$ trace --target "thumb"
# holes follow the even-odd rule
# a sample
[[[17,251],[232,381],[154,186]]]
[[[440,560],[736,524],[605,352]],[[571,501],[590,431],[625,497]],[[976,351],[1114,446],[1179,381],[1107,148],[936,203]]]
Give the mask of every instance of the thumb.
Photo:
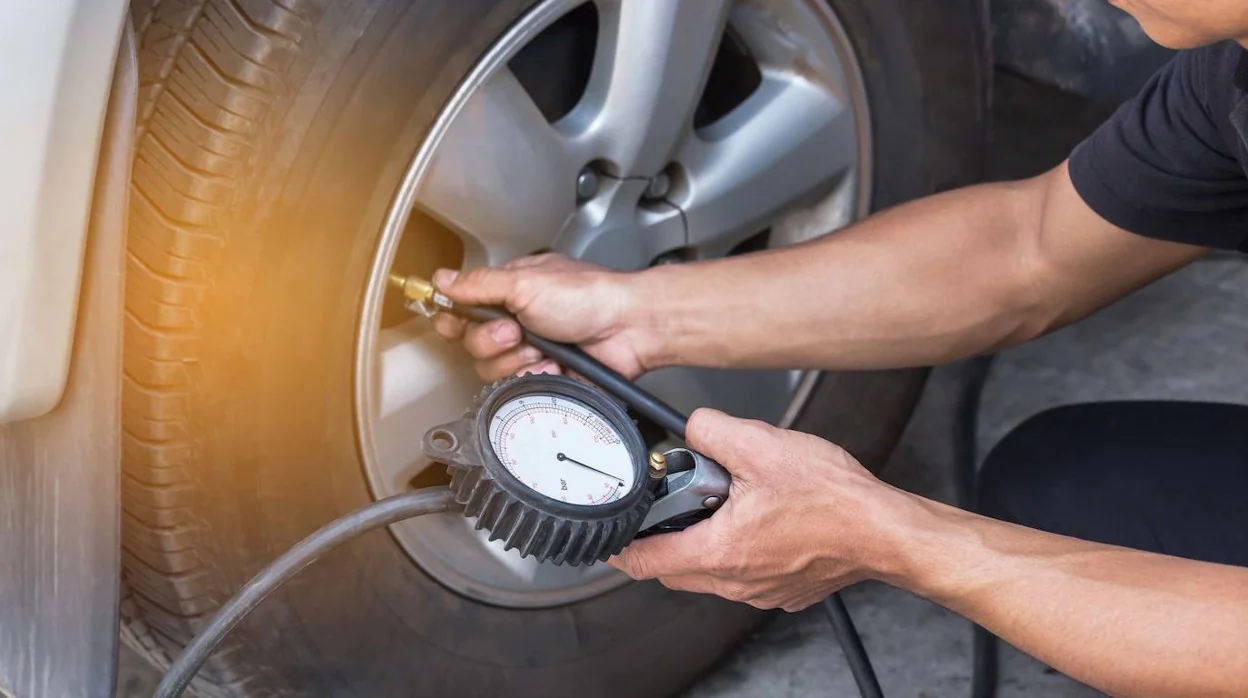
[[[434,271],[431,279],[434,285],[440,290],[444,291],[452,286],[456,279],[460,273],[458,269],[439,268]]]
[[[437,270],[433,277],[434,285],[454,302],[470,305],[510,306],[516,291],[518,275],[512,270],[495,267],[481,267],[461,272],[444,269]]]
[[[750,478],[769,450],[775,428],[761,421],[737,418],[711,408],[700,408],[691,415],[687,428],[687,439],[690,446],[699,452],[715,460],[725,467],[736,480],[746,481]]]

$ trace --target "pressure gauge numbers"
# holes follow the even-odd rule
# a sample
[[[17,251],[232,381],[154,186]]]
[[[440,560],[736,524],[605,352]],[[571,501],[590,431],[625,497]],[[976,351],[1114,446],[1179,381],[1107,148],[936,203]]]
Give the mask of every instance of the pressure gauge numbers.
[[[489,441],[498,460],[518,480],[540,494],[569,504],[595,506],[617,501],[632,490],[637,477],[632,455],[618,430],[596,411],[580,401],[551,392],[538,392],[510,398],[495,408],[489,422]]]

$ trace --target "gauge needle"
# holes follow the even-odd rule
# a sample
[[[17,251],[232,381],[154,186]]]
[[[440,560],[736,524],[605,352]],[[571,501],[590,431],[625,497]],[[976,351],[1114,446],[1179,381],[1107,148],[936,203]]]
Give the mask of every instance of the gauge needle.
[[[618,481],[621,479],[607,472],[603,471],[571,458],[561,452],[557,454],[557,460],[570,462],[587,469]]]

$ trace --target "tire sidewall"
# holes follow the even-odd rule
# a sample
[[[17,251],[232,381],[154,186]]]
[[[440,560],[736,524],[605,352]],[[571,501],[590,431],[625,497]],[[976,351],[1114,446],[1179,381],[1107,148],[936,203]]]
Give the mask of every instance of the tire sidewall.
[[[842,23],[853,47],[864,81],[870,113],[872,141],[872,214],[924,196],[981,181],[988,144],[992,69],[988,45],[988,6],[981,0],[824,0]],[[865,372],[824,372],[793,428],[828,438],[852,453],[870,469],[878,474],[891,454],[926,383],[928,368]],[[845,400],[846,396],[871,395],[869,400]]]

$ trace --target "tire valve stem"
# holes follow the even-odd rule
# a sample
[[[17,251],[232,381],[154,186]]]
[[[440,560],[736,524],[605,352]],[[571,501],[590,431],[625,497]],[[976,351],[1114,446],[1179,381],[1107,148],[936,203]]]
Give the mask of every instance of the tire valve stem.
[[[402,292],[405,299],[407,308],[426,317],[432,317],[442,310],[450,310],[453,306],[452,301],[439,291],[435,285],[430,281],[414,275],[406,276],[392,272],[388,277],[389,284]]]
[[[655,480],[663,479],[667,474],[667,462],[664,454],[657,451],[649,453],[648,467],[648,471],[650,479]]]

